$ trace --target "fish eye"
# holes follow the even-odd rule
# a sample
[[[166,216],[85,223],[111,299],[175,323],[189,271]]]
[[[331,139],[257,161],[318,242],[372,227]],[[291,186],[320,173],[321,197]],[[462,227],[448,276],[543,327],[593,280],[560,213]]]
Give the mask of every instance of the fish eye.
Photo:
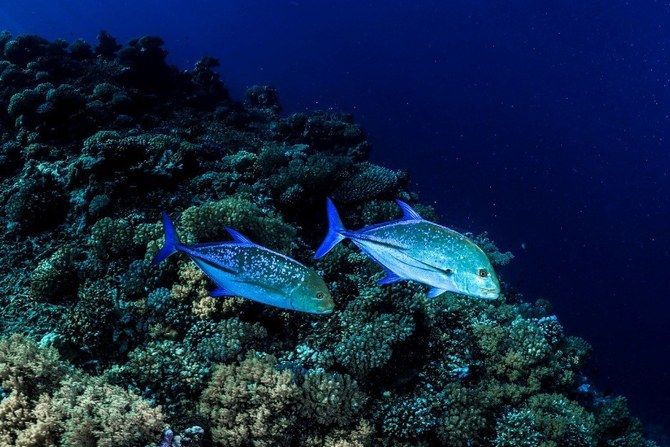
[[[479,269],[478,271],[478,275],[481,277],[487,277],[489,276],[489,272],[485,269]]]
[[[321,292],[317,292],[315,295],[316,298],[318,299],[322,299],[324,296],[325,295]]]
[[[445,268],[445,273],[448,275],[453,273],[452,269],[447,268],[446,270]]]

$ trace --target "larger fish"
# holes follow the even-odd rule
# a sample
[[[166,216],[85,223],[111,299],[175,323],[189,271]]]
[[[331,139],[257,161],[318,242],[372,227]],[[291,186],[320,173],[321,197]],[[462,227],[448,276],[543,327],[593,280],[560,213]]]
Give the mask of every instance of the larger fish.
[[[178,251],[187,254],[210,278],[218,286],[210,295],[215,296],[240,296],[259,302],[281,308],[316,314],[327,314],[333,311],[334,303],[324,281],[316,272],[293,259],[256,244],[235,230],[226,228],[235,241],[186,246],[180,243],[175,229],[168,215],[164,211],[162,215],[165,232],[165,245],[151,263],[156,264]]]
[[[499,297],[500,291],[499,282],[487,256],[475,243],[460,233],[424,219],[408,205],[400,200],[396,201],[404,213],[401,219],[369,226],[357,231],[349,231],[345,229],[332,201],[328,198],[327,205],[329,228],[327,236],[317,251],[315,257],[319,259],[341,241],[348,238],[366,254],[385,269],[386,275],[379,283],[388,284],[403,280],[412,280],[431,286],[427,296],[432,298],[448,291],[483,299],[495,299]]]

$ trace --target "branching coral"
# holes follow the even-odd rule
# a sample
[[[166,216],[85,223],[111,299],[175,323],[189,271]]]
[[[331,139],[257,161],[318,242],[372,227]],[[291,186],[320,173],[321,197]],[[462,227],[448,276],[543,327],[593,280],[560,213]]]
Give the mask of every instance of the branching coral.
[[[335,346],[334,351],[336,360],[357,377],[363,377],[375,369],[383,366],[390,360],[394,345],[410,336],[413,331],[413,325],[410,318],[391,314],[383,314],[372,321],[355,325],[346,329],[340,342]]]
[[[89,241],[91,249],[95,255],[102,259],[114,258],[128,250],[132,246],[133,238],[132,239],[133,232],[128,221],[124,219],[113,219],[106,217],[96,222],[91,228],[91,235]]]
[[[186,334],[185,342],[190,345],[203,357],[214,364],[233,360],[240,352],[248,350],[256,345],[258,341],[267,337],[267,331],[258,323],[246,323],[237,318],[230,318],[217,323],[203,319],[195,323]]]
[[[216,369],[210,382],[200,398],[199,412],[210,421],[214,441],[220,446],[242,446],[250,443],[260,447],[268,447],[280,445],[289,445],[291,440],[296,434],[293,429],[297,419],[296,409],[301,390],[294,382],[290,370],[276,370],[276,358],[266,354],[250,352],[239,364],[221,365]]]
[[[225,230],[226,226],[231,227],[243,233],[261,245],[267,245],[276,250],[289,251],[296,233],[294,228],[284,222],[282,218],[274,213],[260,208],[250,200],[244,197],[237,195],[228,197],[220,201],[192,207],[185,210],[181,218],[184,229],[191,234],[193,239],[201,242],[210,241],[219,241],[229,238]]]
[[[138,446],[157,438],[163,426],[163,417],[160,409],[151,407],[147,402],[123,389],[109,384],[98,378],[91,377],[73,369],[62,362],[54,348],[42,348],[33,342],[21,336],[0,339],[0,382],[3,395],[0,399],[0,445],[21,447],[42,447],[46,445],[54,445],[92,447],[115,447],[119,445]]]
[[[322,425],[336,424],[342,426],[349,425],[361,410],[367,398],[360,390],[356,381],[350,376],[345,374],[329,373],[322,369],[317,369],[306,372],[302,386],[303,392],[300,410],[301,415],[307,419]]]
[[[210,367],[198,353],[176,342],[169,340],[159,342],[150,342],[145,347],[136,349],[130,352],[128,362],[121,366],[114,367],[106,372],[106,377],[113,383],[123,383],[130,384],[147,396],[165,403],[166,410],[171,414],[179,414],[187,402],[195,398],[205,385],[205,381],[210,373]]]
[[[49,229],[63,222],[67,214],[68,208],[68,201],[66,192],[62,183],[54,178],[52,174],[36,174],[34,178],[27,179],[14,185],[15,192],[9,198],[6,205],[6,211],[8,219],[18,224],[21,231],[32,234]]]
[[[31,275],[30,290],[30,294],[31,298],[37,301],[59,302],[66,301],[76,292],[78,279],[74,267],[74,259],[73,261],[74,250],[70,247],[65,246],[59,249],[48,258],[41,261],[37,266]]]

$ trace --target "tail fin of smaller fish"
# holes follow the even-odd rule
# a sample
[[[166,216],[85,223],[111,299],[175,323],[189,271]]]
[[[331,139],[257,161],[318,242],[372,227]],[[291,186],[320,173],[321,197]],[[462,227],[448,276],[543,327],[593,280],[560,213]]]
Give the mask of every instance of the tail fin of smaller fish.
[[[165,243],[163,247],[152,261],[152,265],[155,265],[159,263],[176,252],[180,242],[174,226],[165,210],[162,214],[162,218],[165,232]]]
[[[327,197],[327,213],[329,225],[329,229],[327,235],[315,254],[315,259],[321,258],[340,242],[346,238],[345,234],[346,230],[331,199]]]

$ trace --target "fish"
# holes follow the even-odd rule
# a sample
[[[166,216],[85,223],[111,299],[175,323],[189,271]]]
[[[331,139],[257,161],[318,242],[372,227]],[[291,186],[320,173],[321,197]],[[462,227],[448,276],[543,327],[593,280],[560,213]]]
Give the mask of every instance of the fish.
[[[165,234],[165,244],[152,261],[152,265],[156,265],[174,253],[181,252],[189,256],[195,263],[216,285],[216,289],[211,292],[211,296],[238,296],[275,307],[313,314],[328,314],[333,312],[334,301],[322,277],[310,268],[289,257],[259,245],[255,243],[234,229],[225,227],[234,241],[198,244],[189,246],[181,244],[174,226],[167,213],[163,211],[162,218]]]
[[[327,198],[328,233],[315,253],[315,259],[320,259],[341,241],[349,239],[369,257],[384,269],[386,276],[377,282],[382,285],[394,283],[403,280],[411,280],[430,286],[427,297],[434,298],[446,292],[451,292],[476,298],[489,300],[498,298],[500,294],[500,285],[495,272],[486,254],[471,240],[458,232],[424,219],[406,203],[396,200],[403,213],[402,218],[365,227],[356,231],[350,231],[345,228],[332,200]]]

